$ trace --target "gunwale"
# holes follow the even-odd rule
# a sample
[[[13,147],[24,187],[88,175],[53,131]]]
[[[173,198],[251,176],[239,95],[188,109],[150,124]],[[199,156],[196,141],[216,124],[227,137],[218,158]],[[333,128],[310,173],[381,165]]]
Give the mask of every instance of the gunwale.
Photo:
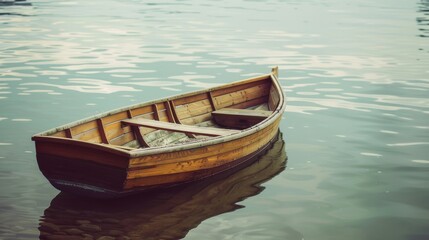
[[[282,114],[286,106],[283,92],[279,84],[276,68],[271,73],[238,81],[228,84],[224,84],[215,87],[186,93],[132,105],[112,110],[73,122],[33,135],[32,140],[37,141],[59,142],[81,146],[85,146],[96,149],[103,149],[108,152],[117,154],[131,158],[141,157],[149,155],[179,151],[197,148],[216,144],[242,138],[255,133],[274,123]],[[279,96],[279,103],[271,115],[260,123],[236,133],[224,136],[213,137],[209,139],[204,139],[198,140],[188,143],[183,143],[158,147],[142,148],[129,150],[121,149],[121,146],[87,142],[82,140],[62,138],[47,135],[55,133],[81,124],[129,110],[154,104],[171,101],[200,94],[207,93],[217,90],[224,89],[244,84],[263,80],[270,78],[272,83]]]

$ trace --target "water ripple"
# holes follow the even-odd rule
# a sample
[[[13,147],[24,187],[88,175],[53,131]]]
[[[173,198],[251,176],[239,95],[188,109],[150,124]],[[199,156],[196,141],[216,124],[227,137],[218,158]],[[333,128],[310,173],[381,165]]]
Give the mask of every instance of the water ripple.
[[[130,103],[213,86],[266,73],[273,66],[280,66],[280,83],[287,98],[287,109],[281,124],[291,152],[289,172],[283,174],[258,198],[245,202],[247,208],[206,220],[190,233],[190,239],[214,239],[225,238],[316,239],[320,238],[343,239],[424,239],[427,235],[427,217],[422,209],[428,209],[427,198],[428,132],[429,96],[427,25],[429,4],[425,1],[363,1],[263,1],[243,0],[221,1],[96,1],[32,1],[32,6],[0,6],[0,128],[1,166],[0,179],[9,183],[3,186],[0,207],[6,220],[0,238],[18,239],[39,237],[38,219],[56,192],[37,171],[34,146],[28,139],[36,132]],[[262,209],[271,209],[261,218],[256,218]]]
[[[97,93],[108,94],[118,92],[139,91],[138,89],[131,87],[127,86],[123,86],[113,85],[110,81],[91,79],[77,78],[72,78],[68,82],[74,85],[65,85],[46,83],[37,82],[29,83],[23,83],[19,85],[24,86],[43,86],[56,88],[66,90],[70,90],[85,93]]]
[[[294,102],[301,102],[310,103],[328,108],[335,108],[351,110],[369,112],[372,110],[378,110],[395,111],[409,109],[409,108],[400,107],[385,105],[381,105],[366,103],[348,101],[341,99],[337,99],[307,98],[303,98],[289,97],[287,101]]]
[[[405,143],[399,143],[385,144],[388,146],[400,147],[407,146],[412,146],[425,145],[429,145],[429,142],[409,142]]]
[[[412,160],[412,162],[424,164],[429,164],[429,160]]]
[[[360,98],[360,99],[365,98],[375,99],[375,102],[392,104],[405,106],[417,108],[429,108],[429,98],[415,98],[398,96],[388,95],[363,94],[357,93],[345,93],[345,95],[352,96]]]

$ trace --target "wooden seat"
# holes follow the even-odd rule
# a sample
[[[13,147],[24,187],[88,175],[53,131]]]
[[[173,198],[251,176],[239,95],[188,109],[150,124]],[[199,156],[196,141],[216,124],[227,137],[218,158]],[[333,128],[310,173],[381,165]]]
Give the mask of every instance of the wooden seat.
[[[238,129],[244,129],[252,126],[262,121],[267,118],[273,113],[272,111],[258,110],[240,109],[224,108],[219,110],[211,112],[215,123],[223,127]]]
[[[235,130],[218,128],[206,127],[200,127],[173,123],[157,121],[143,118],[136,119],[131,119],[120,121],[125,125],[147,127],[177,132],[188,133],[209,136],[221,136],[239,132],[239,131]]]

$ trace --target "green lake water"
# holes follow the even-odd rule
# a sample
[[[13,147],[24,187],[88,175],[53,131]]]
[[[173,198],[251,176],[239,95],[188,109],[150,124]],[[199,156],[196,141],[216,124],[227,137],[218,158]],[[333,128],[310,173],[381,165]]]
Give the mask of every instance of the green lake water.
[[[401,239],[420,240],[429,239],[429,0],[283,1],[140,1],[63,1],[43,0],[22,2],[17,5],[0,2],[0,239],[37,239],[41,236],[51,240],[56,233],[58,239],[95,239],[105,236],[127,239],[224,239]],[[267,73],[277,64],[283,90],[287,98],[287,108],[280,126],[282,136],[269,152],[253,165],[235,174],[215,181],[157,194],[152,197],[144,196],[107,203],[64,196],[51,186],[39,171],[36,160],[34,144],[30,139],[33,134],[92,115],[128,105],[209,87]]]

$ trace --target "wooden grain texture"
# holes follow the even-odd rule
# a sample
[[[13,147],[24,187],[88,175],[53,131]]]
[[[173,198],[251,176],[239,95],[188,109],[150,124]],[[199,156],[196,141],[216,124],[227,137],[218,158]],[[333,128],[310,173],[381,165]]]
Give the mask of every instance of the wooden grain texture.
[[[180,120],[183,120],[211,112],[212,111],[212,107],[209,100],[208,99],[204,99],[204,100],[197,101],[192,103],[179,106],[176,107],[176,113]]]
[[[127,113],[127,117],[130,118],[130,119],[134,117],[133,111],[130,109],[126,111]]]
[[[103,144],[104,143],[109,144],[109,141],[106,135],[106,133],[104,127],[103,122],[101,118],[100,118],[96,121],[97,123],[99,134],[101,138]]]
[[[133,133],[129,133],[132,131],[130,127],[122,127],[121,123],[119,120],[118,122],[112,123],[108,125],[105,125],[105,130],[107,138],[109,141],[118,137],[119,136],[126,134],[131,134]]]
[[[247,117],[253,117],[262,118],[264,119],[270,116],[274,112],[270,111],[259,110],[239,109],[223,108],[223,109],[212,112],[213,115],[221,115],[219,116],[226,115],[230,116]]]
[[[123,112],[116,113],[105,117],[103,119],[104,124],[107,125],[111,124],[112,123],[120,122],[121,120],[126,119],[128,118],[128,114],[127,111],[123,111]]]
[[[89,121],[91,122],[83,123],[81,124],[71,128],[71,132],[73,136],[76,136],[83,133],[87,131],[89,131],[97,128],[98,126],[96,121]]]
[[[144,114],[152,113],[153,111],[152,107],[150,106],[142,106],[142,107],[131,109],[132,115],[133,117],[137,117]]]
[[[175,123],[176,123],[172,108],[170,104],[170,101],[166,101],[165,103],[164,101],[164,105],[166,109],[166,113],[168,118],[168,122]]]
[[[64,130],[66,138],[68,138],[72,139],[73,137],[73,136],[72,132],[70,128]]]
[[[234,148],[228,151],[221,150],[216,154],[191,160],[189,161],[177,162],[166,164],[159,164],[146,169],[138,169],[133,171],[131,170],[128,172],[127,179],[131,179],[136,178],[150,176],[159,176],[167,174],[182,173],[205,169],[209,169],[218,166],[234,161],[237,159],[244,157],[254,152],[259,148],[263,146],[269,142],[277,131],[272,131],[268,133],[259,137],[257,141],[251,142],[241,142],[241,145],[237,146]]]
[[[267,99],[269,85],[271,84],[265,80],[261,82],[253,82],[249,84],[245,84],[244,86],[238,86],[232,87],[237,92],[230,92],[232,89],[222,89],[217,92],[217,96],[215,99],[212,93],[208,92],[205,96],[201,94],[191,97],[187,97],[187,101],[192,102],[185,104],[185,101],[175,100],[176,106],[176,113],[181,122],[185,124],[196,124],[210,119],[209,113],[215,109],[219,109],[227,106],[238,107],[243,107],[254,106],[251,104],[259,104]],[[177,106],[177,102],[182,103],[182,105]]]
[[[122,146],[133,148],[133,150],[137,149],[141,147],[142,147],[138,142],[137,140],[132,140],[123,145]]]
[[[195,102],[207,99],[207,97],[206,93],[198,93],[200,94],[195,94],[190,96],[182,97],[183,98],[174,99],[175,105],[178,106],[185,104],[189,104]]]
[[[176,163],[193,160],[199,158],[212,156],[223,152],[224,151],[230,151],[245,143],[257,141],[261,136],[269,133],[275,131],[278,127],[278,119],[276,122],[259,131],[254,134],[249,135],[232,141],[211,145],[206,146],[198,148],[179,151],[163,153],[159,154],[140,157],[130,159],[130,169],[151,166],[161,164]]]
[[[214,101],[218,109],[221,109],[233,105],[241,103],[258,98],[268,95],[269,91],[270,84],[269,83],[265,83],[265,84],[255,86],[226,94],[214,97]]]
[[[178,185],[178,184],[191,182],[199,180],[224,172],[241,164],[251,158],[252,156],[247,157],[249,158],[244,157],[235,161],[231,162],[215,167],[209,169],[195,170],[197,171],[175,173],[162,175],[162,177],[158,176],[153,176],[143,177],[132,179],[125,179],[124,189],[126,190],[136,188],[134,189],[149,188],[147,189],[155,188]]]
[[[175,104],[173,100],[172,100],[170,101],[169,101],[173,115],[176,123],[183,124],[182,122],[178,116]],[[191,133],[186,133],[186,137],[187,136],[190,138],[195,138],[195,135]],[[173,140],[172,144],[174,142]]]
[[[52,135],[52,136],[57,137],[63,138],[67,138],[66,130],[62,130],[64,131],[59,131],[53,134]]]
[[[166,146],[174,143],[188,140],[189,138],[186,134],[178,132],[173,132],[162,130],[158,130],[153,133],[153,136],[152,133],[150,137],[146,138],[148,143],[151,147],[157,147]]]
[[[269,94],[268,105],[270,110],[272,110],[276,109],[276,108],[279,103],[280,99],[279,94],[275,88],[273,87],[275,86],[271,86]]]
[[[137,147],[149,147],[148,143],[145,140],[141,132],[141,131],[140,127],[132,126],[131,129],[134,134],[135,139],[136,139],[139,146],[134,146]],[[127,114],[129,119],[132,119],[134,116],[133,111],[129,110],[128,109]],[[127,144],[126,142],[124,145]],[[135,111],[134,113],[136,113]]]
[[[138,126],[153,127],[153,128],[166,130],[178,132],[189,133],[193,133],[202,135],[213,136],[219,136],[237,133],[237,131],[225,129],[215,128],[198,127],[194,126],[178,124],[158,121],[143,119],[131,119],[122,121],[123,124],[134,126]]]
[[[209,100],[212,107],[213,112],[214,111],[217,110],[217,107],[213,99],[213,96],[210,90],[209,92],[208,90],[207,94],[208,100]]]
[[[181,120],[182,124],[191,125],[196,125],[202,122],[204,122],[212,119],[212,115],[210,111],[209,113],[203,114],[189,118],[183,119]]]
[[[95,143],[101,143],[102,141],[98,128],[95,128],[88,131],[86,131],[78,135],[73,135],[73,139]]]
[[[267,103],[268,96],[266,95],[264,96],[250,100],[236,104],[234,104],[228,107],[228,108],[241,109],[245,109],[249,108],[263,104]]]
[[[136,140],[132,132],[128,132],[130,133],[120,135],[117,137],[109,140],[110,144],[115,145],[121,146],[124,145],[129,144],[131,142]]]
[[[137,112],[129,111],[124,111],[102,118],[104,125],[104,129],[108,142],[115,145],[122,145],[126,144],[131,141],[136,140],[134,133],[131,128],[132,127],[125,127],[123,128],[121,124],[121,120],[128,119],[130,114],[133,115]]]
[[[159,122],[160,121],[165,122],[169,122],[169,118],[166,110],[164,108],[163,110],[159,110],[158,113]]]
[[[236,149],[224,154],[224,163],[219,165],[206,165],[207,168],[204,168],[204,164],[208,163],[211,161],[197,160],[186,163],[185,166],[181,165],[162,165],[162,170],[158,169],[152,165],[135,172],[131,171],[128,172],[128,177],[123,188],[127,189],[153,186],[171,184],[175,183],[195,181],[215,174],[238,165],[250,158],[260,149],[270,141],[277,134],[278,128],[278,123],[275,124],[270,132],[260,139],[260,141],[244,147],[245,150]],[[158,170],[158,174],[152,175],[150,174],[157,172]]]
[[[243,140],[237,140],[214,145],[201,147],[196,149],[180,151],[175,153],[169,154],[164,155],[162,159],[159,159],[158,156],[149,156],[142,161],[139,159],[141,161],[135,161],[136,159],[131,160],[130,170],[138,169],[142,167],[154,166],[158,166],[171,163],[178,164],[195,161],[202,159],[216,157],[217,155],[232,151],[246,145],[250,142],[255,142],[261,139],[263,134],[258,135],[253,135]],[[272,129],[264,132],[265,135],[269,135]]]
[[[125,168],[128,166],[128,157],[108,152],[102,149],[102,145],[99,149],[94,148],[90,148],[83,146],[75,145],[71,145],[66,143],[46,142],[36,142],[36,150],[38,154],[43,154],[53,156],[60,158],[72,158],[77,160],[88,161],[110,166]]]
[[[216,124],[225,128],[238,129],[245,129],[255,125],[261,122],[271,115],[273,112],[269,111],[245,110],[241,109],[221,109],[223,110],[218,110],[212,113],[213,119],[216,123]]]
[[[169,103],[174,119],[175,122],[181,124],[180,119],[177,114],[176,107],[174,101],[172,100],[173,101],[169,101]]]
[[[161,119],[159,117],[159,110],[157,106],[157,104],[153,104],[152,107],[153,115],[153,119],[157,120]]]
[[[174,105],[177,118],[179,123],[190,125],[194,125],[207,120],[211,119],[211,115],[210,113],[213,109],[211,103],[211,99],[209,99],[210,95],[206,93],[198,94],[193,96],[189,96],[184,98],[181,98],[174,100]],[[188,136],[192,138],[196,136],[193,135],[188,135]]]
[[[211,93],[212,97],[216,97],[218,96],[236,92],[246,89],[254,87],[260,85],[266,84],[270,84],[271,82],[270,78],[266,77],[267,78],[260,79],[256,79],[253,81],[249,81],[245,83],[230,84],[229,86],[226,86],[220,89],[215,90],[211,91]]]
[[[163,130],[156,130],[152,132],[148,134],[147,134],[144,136],[147,142],[148,142],[150,146],[160,146],[158,145],[153,145],[152,142],[163,139],[167,138],[169,135],[173,135],[175,132]],[[179,133],[182,134],[184,133]]]
[[[157,106],[158,111],[161,111],[166,109],[166,105],[163,103],[167,101],[168,100],[161,100],[158,102],[154,104]]]
[[[156,111],[157,112],[153,112],[138,116],[133,119],[141,119],[139,118],[154,120],[158,120],[159,118],[158,112]],[[152,132],[156,131],[156,129],[143,127],[141,127],[139,128],[142,135],[142,136],[146,136],[146,135],[151,133]],[[157,105],[153,105],[152,107],[156,106]]]
[[[146,141],[141,133],[140,128],[137,126],[132,126],[131,129],[133,130],[135,137],[137,140],[140,146],[145,147],[149,147],[149,145]]]

